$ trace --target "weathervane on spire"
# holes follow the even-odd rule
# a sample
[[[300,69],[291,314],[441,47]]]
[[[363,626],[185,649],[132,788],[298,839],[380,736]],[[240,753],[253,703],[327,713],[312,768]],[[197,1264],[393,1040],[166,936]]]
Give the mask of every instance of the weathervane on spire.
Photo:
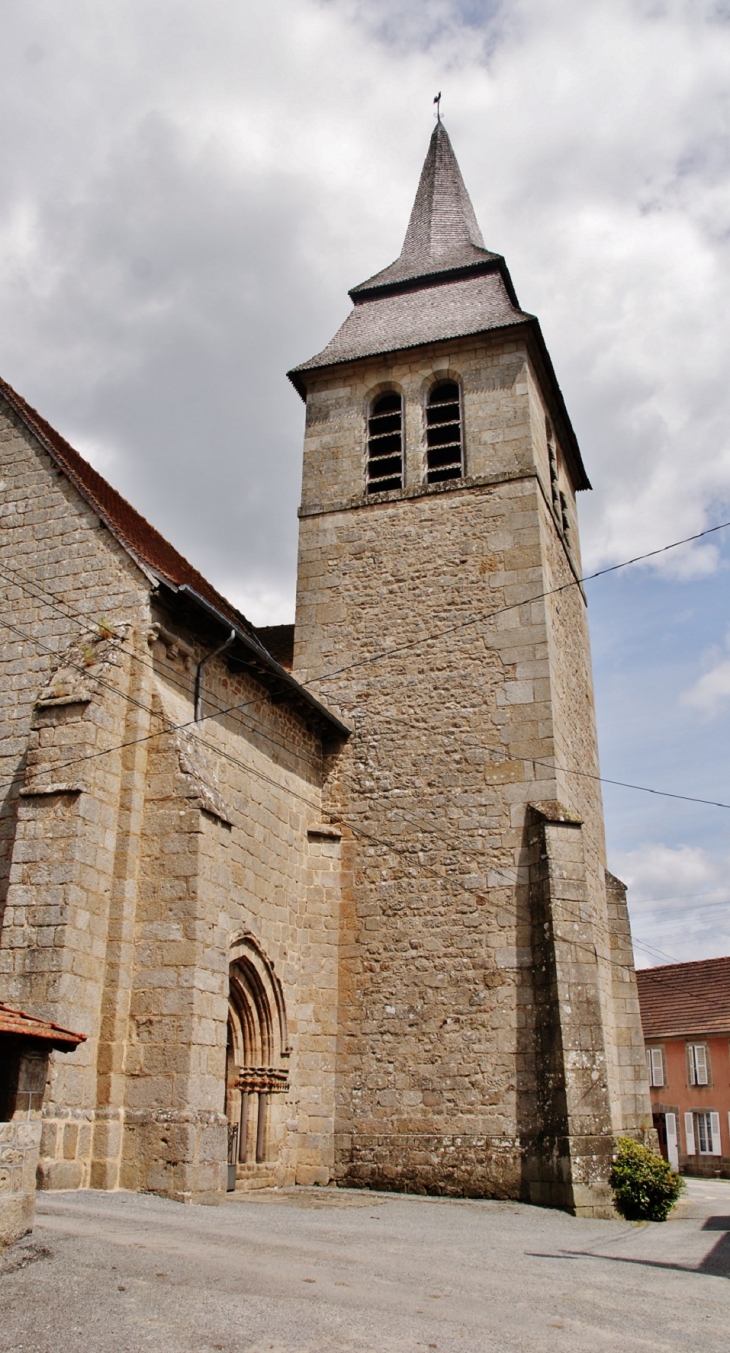
[[[441,91],[435,97],[433,101],[437,108],[437,120],[440,124],[441,120],[440,111]]]

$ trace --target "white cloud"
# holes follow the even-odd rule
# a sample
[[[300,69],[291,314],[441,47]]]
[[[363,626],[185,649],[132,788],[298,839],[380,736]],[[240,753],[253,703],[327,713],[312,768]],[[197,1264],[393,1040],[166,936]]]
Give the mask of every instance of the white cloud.
[[[637,967],[730,954],[730,856],[713,855],[702,848],[686,845],[672,847],[657,842],[645,844],[632,851],[615,854],[611,866],[628,885],[628,897]]]
[[[709,670],[705,672],[683,696],[683,702],[696,708],[708,719],[716,717],[721,711],[726,701],[730,700],[730,657],[722,656],[716,658]],[[726,640],[726,647],[730,650],[730,634]]]
[[[69,0],[9,0],[4,12],[3,167],[0,189],[1,370],[68,433],[113,453],[119,486],[220,584],[227,579],[245,597],[248,578],[292,604],[301,408],[284,381],[284,367],[322,347],[347,311],[346,288],[388,262],[399,250],[429,133],[432,95],[443,88],[445,113],[489,246],[505,251],[523,304],[540,315],[597,492],[582,499],[586,566],[637,553],[698,529],[730,499],[730,229],[730,143],[727,136],[730,27],[713,2],[646,4],[636,0],[512,0],[508,3],[323,0],[209,0],[204,7],[190,0]],[[679,577],[717,569],[718,549],[710,545],[668,555],[657,565]]]

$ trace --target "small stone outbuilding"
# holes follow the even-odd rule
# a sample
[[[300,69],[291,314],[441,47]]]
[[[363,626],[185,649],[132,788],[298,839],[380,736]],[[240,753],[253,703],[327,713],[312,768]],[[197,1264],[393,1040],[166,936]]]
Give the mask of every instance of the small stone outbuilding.
[[[42,1129],[41,1117],[47,1078],[49,1053],[53,1050],[64,1053],[73,1052],[85,1039],[85,1035],[71,1032],[51,1022],[38,1019],[0,1002],[0,1246],[11,1244],[32,1229],[35,1206],[36,1180]]]

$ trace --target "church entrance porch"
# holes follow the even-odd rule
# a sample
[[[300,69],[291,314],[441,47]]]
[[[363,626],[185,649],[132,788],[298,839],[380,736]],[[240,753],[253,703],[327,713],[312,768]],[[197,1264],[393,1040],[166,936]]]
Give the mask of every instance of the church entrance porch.
[[[289,1088],[288,1058],[289,1052],[286,1030],[286,1016],[282,988],[270,962],[251,936],[236,944],[230,967],[229,1005],[226,1066],[226,1116],[228,1123],[228,1190],[267,1187],[281,1182],[283,1167],[282,1156],[285,1128],[283,1120],[283,1097]]]

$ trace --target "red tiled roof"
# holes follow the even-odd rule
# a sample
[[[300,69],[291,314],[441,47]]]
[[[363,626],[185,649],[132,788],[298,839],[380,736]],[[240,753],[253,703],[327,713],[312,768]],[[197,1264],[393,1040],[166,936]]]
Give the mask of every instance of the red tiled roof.
[[[663,966],[637,971],[638,991],[643,1029],[646,1040],[693,1034],[730,1034],[730,956],[714,959]]]
[[[246,633],[255,634],[250,623],[143,517],[34,409],[0,377],[0,392],[31,433],[35,436],[123,547],[136,560],[176,585],[187,585]]]
[[[45,1042],[62,1051],[71,1051],[82,1042],[86,1040],[87,1035],[70,1031],[55,1023],[39,1019],[19,1010],[14,1009],[0,1001],[0,1035],[7,1034]]]

